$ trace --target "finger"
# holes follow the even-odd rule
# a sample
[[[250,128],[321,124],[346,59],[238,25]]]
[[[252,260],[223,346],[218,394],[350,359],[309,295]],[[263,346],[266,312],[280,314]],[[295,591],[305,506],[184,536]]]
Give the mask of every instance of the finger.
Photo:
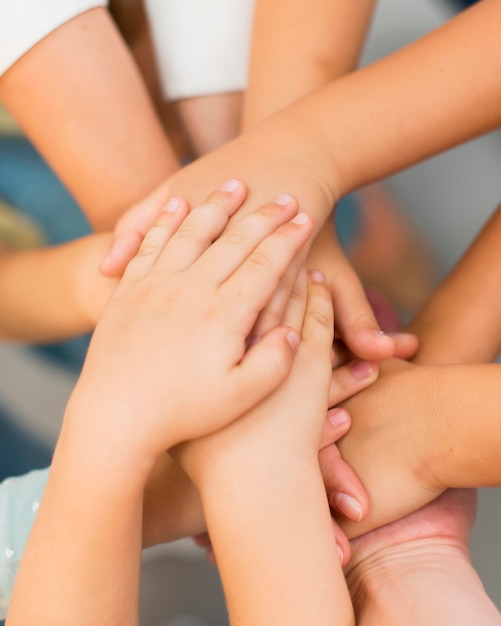
[[[334,333],[334,314],[331,296],[327,286],[325,277],[321,272],[315,271],[310,271],[309,275],[307,307],[302,332],[302,340],[306,343],[319,350],[318,354],[322,354],[321,350],[328,351],[330,361],[330,355]]]
[[[133,277],[138,278],[145,275],[153,266],[161,255],[166,245],[178,229],[188,214],[188,205],[182,198],[172,198],[164,209],[160,213],[155,224],[149,230],[146,234],[135,257],[130,262],[125,272],[124,277]]]
[[[251,213],[243,216],[235,215],[221,234],[204,256],[204,262],[210,275],[214,277],[217,282],[221,283],[228,279],[248,258],[255,249],[269,236],[281,226],[293,218],[297,213],[298,205],[296,199],[287,194],[283,194],[274,201],[263,205]]]
[[[208,196],[204,203],[194,208],[184,221],[163,252],[161,262],[165,267],[175,271],[183,270],[193,264],[209,247],[221,233],[227,224],[230,216],[239,208],[245,199],[246,189],[242,182],[231,179],[223,184],[218,190]]]
[[[284,274],[299,250],[311,236],[313,232],[313,224],[310,218],[304,214],[300,214],[279,228],[262,242],[226,282],[221,285],[220,293],[229,314],[230,323],[234,324],[238,332],[243,332],[247,337],[253,327],[259,314],[271,298]]]
[[[319,463],[325,486],[329,503],[331,507],[352,521],[361,521],[368,511],[368,497],[361,483],[356,475],[350,467],[345,463],[341,457],[338,449],[334,443],[323,448],[319,454]]]
[[[336,316],[336,330],[339,336],[353,353],[360,358],[371,360],[382,360],[390,357],[394,354],[395,346],[393,339],[385,335],[381,330],[367,299],[359,278],[340,249],[336,253],[335,281],[331,281],[330,285]]]
[[[351,419],[347,410],[343,408],[338,408],[337,407],[329,409],[324,425],[320,443],[320,449],[337,442],[339,439],[347,433],[351,425]]]
[[[349,541],[347,537],[340,527],[334,519],[332,519],[332,523],[333,529],[336,545],[340,560],[342,566],[344,567],[349,561],[351,557],[351,546]]]
[[[130,261],[137,253],[145,235],[156,219],[159,213],[166,204],[167,198],[167,191],[162,187],[131,209],[120,218],[115,226],[113,240],[110,250],[101,262],[99,269],[103,275],[111,277],[121,277]]]
[[[291,369],[294,355],[300,345],[300,339],[298,333],[292,329],[280,327],[271,331],[258,342],[252,345],[245,354],[243,359],[230,373],[228,388],[231,399],[228,404],[234,407],[233,413],[237,415],[243,414],[260,402],[276,389],[287,377]]]
[[[307,252],[305,249],[304,253],[299,254],[293,261],[280,281],[278,286],[271,299],[260,314],[257,321],[253,332],[256,336],[260,336],[279,325],[283,324],[288,325],[284,318],[284,313],[286,309],[300,269],[304,263],[304,257]]]
[[[419,347],[419,341],[416,335],[408,333],[390,333],[390,335],[394,340],[396,345],[395,358],[407,360],[415,356]]]
[[[297,277],[286,304],[284,312],[282,325],[295,329],[301,336],[302,326],[306,310],[307,302],[308,280],[306,270],[303,268]]]
[[[332,407],[342,402],[356,393],[367,387],[377,379],[379,372],[378,364],[373,362],[354,360],[348,364],[333,370],[329,392],[329,406]]]

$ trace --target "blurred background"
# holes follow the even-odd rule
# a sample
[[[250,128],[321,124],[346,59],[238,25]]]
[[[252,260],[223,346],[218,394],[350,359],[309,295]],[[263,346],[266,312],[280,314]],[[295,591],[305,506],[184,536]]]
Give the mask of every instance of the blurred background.
[[[338,217],[340,234],[355,265],[368,283],[379,287],[405,318],[409,318],[433,287],[451,268],[501,199],[501,133],[494,133],[418,166],[343,201]],[[0,342],[0,479],[48,464],[68,396],[75,381],[87,338],[79,338],[72,342],[56,346],[29,348]],[[18,249],[46,242],[57,243],[88,232],[86,223],[75,204],[33,149],[4,114],[0,113],[0,249]],[[141,623],[145,626],[187,626],[220,625],[225,623],[225,611],[217,573],[190,540],[147,550],[144,555]],[[363,58],[364,64],[386,55],[436,27],[468,3],[457,0],[381,0]],[[501,565],[498,521],[501,517],[501,498],[499,489],[481,490],[479,514],[471,544],[473,559],[489,594],[501,609]],[[114,4],[117,20],[146,73],[159,109],[171,135],[176,132],[174,115],[161,101],[149,59],[147,33],[141,7],[135,0],[123,0]],[[183,150],[183,134],[179,132],[179,146]]]

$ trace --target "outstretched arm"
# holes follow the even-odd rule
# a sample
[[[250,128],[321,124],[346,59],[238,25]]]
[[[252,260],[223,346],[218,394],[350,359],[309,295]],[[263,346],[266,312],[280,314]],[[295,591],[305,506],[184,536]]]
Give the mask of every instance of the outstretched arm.
[[[346,367],[333,372],[330,355],[333,330],[332,306],[327,288],[321,276],[313,274],[309,289],[309,299],[302,330],[302,339],[291,374],[285,383],[261,404],[223,431],[189,444],[179,451],[180,458],[200,490],[208,526],[227,598],[231,623],[250,626],[266,624],[353,624],[353,616],[340,566],[332,524],[318,465],[317,454],[326,413],[329,384],[333,375],[331,391],[336,401],[368,385],[375,378],[358,379]],[[286,314],[286,323],[295,326],[304,313],[298,296]]]
[[[248,128],[330,81],[342,76],[356,67],[375,4],[375,0],[364,0],[355,4],[345,0],[326,1],[318,0],[306,4],[300,0],[256,0],[250,61],[249,81],[245,96],[243,128]]]
[[[18,252],[7,252],[0,255],[0,297],[2,304],[0,311],[0,335],[3,339],[36,342],[58,341],[72,336],[89,332],[93,329],[117,281],[100,275],[98,269],[100,259],[109,245],[111,234],[93,235],[58,246]]]
[[[398,499],[387,498],[384,504],[376,499],[371,515],[376,515],[365,529],[410,511],[409,501],[400,512],[395,511],[388,517],[377,520],[377,510],[381,503],[387,512],[391,501],[399,506],[409,497],[418,506],[447,486],[468,486],[497,485],[501,479],[501,469],[496,461],[500,435],[497,416],[500,410],[496,388],[499,383],[501,365],[485,364],[498,354],[501,338],[497,286],[500,279],[498,265],[499,250],[498,241],[501,230],[501,213],[498,209],[456,267],[438,288],[411,326],[420,337],[420,349],[414,366],[396,362],[383,368],[381,379],[375,386],[349,402],[355,420],[351,432],[340,445],[349,463],[352,452],[358,460],[354,466],[368,490],[377,493],[369,486],[385,463],[394,465],[390,475],[398,481],[398,468],[402,469],[400,488],[405,496]],[[384,460],[377,450],[392,450],[393,458]],[[329,463],[324,454],[324,464],[328,483]],[[374,461],[365,464],[359,454]],[[368,452],[369,448],[376,453],[375,458]],[[359,445],[354,442],[360,436]]]
[[[191,213],[180,198],[169,206],[146,237],[139,255],[130,263],[95,332],[81,376],[69,402],[46,489],[15,583],[7,624],[22,626],[38,621],[54,624],[136,624],[141,536],[143,487],[157,457],[176,443],[217,430],[251,408],[284,380],[291,366],[298,337],[293,330],[280,327],[246,352],[245,343],[257,316],[299,248],[311,234],[313,227],[306,214],[297,215],[297,204],[267,203],[256,220],[235,216],[220,239],[210,244],[220,234],[246,194],[241,183],[231,191],[222,187]]]

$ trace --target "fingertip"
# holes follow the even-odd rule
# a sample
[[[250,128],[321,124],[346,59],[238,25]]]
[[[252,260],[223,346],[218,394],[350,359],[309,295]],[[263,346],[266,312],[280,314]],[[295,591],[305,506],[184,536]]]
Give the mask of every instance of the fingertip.
[[[335,509],[349,519],[355,522],[361,522],[365,514],[362,504],[355,498],[347,493],[337,492],[332,499],[332,504]]]
[[[361,359],[369,361],[380,361],[388,359],[394,356],[396,351],[396,343],[394,339],[379,329],[363,329],[349,340],[346,337],[345,342],[348,347],[355,355]]]
[[[354,377],[360,380],[366,380],[368,381],[376,379],[379,373],[379,368],[377,362],[366,361],[364,360],[356,359],[349,364],[349,368]]]
[[[312,270],[309,272],[309,276],[312,282],[325,284],[326,283],[326,279],[325,275],[321,272],[317,270]]]
[[[299,347],[300,343],[300,337],[298,333],[295,329],[291,328],[290,327],[287,331],[286,335],[286,339],[294,353],[296,353]]]
[[[98,268],[99,272],[104,276],[110,278],[114,278],[119,276],[123,273],[126,264],[124,260],[124,255],[120,248],[119,244],[113,243],[110,249],[101,261]]]
[[[339,407],[335,407],[328,410],[327,416],[330,424],[337,431],[341,431],[345,432],[349,429],[351,421],[350,415],[346,409]]]

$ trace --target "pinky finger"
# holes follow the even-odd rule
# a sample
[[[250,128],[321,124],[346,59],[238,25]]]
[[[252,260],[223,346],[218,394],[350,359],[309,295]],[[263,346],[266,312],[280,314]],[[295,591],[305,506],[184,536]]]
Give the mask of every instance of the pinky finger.
[[[156,221],[146,234],[135,257],[130,262],[126,270],[125,275],[132,275],[138,278],[142,277],[151,269],[158,259],[166,245],[177,230],[189,212],[189,208],[185,200],[181,198],[172,198],[160,213]]]

